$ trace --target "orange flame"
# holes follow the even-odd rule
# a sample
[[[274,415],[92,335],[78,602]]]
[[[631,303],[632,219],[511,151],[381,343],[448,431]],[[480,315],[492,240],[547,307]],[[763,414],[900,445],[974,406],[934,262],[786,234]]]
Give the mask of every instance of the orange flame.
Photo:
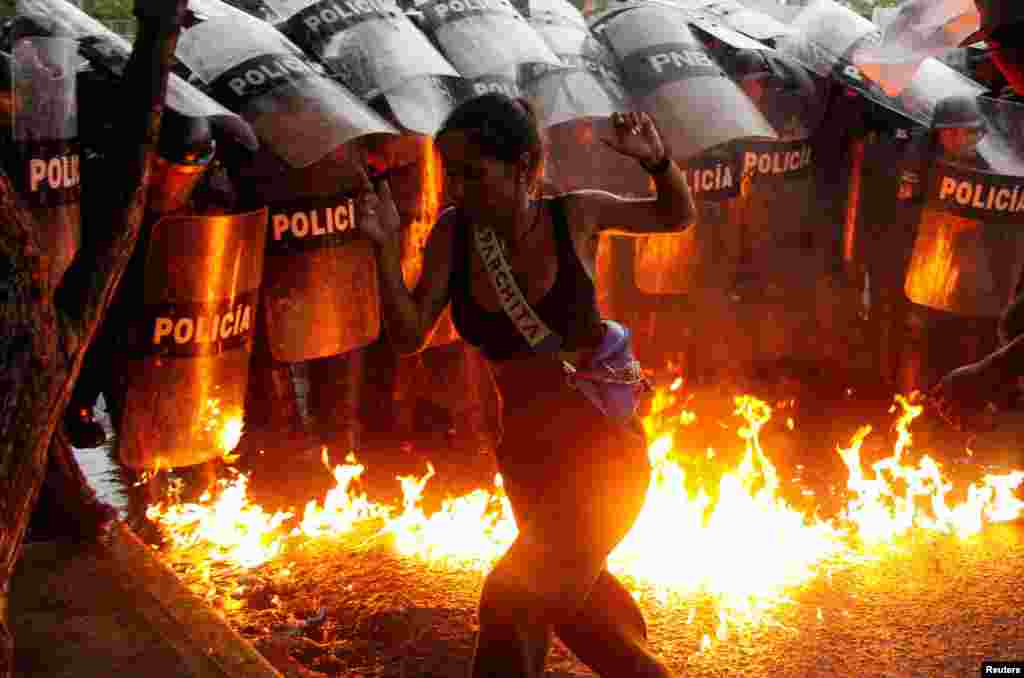
[[[907,398],[896,397],[898,439],[891,456],[865,469],[859,453],[871,427],[860,429],[847,447],[836,450],[849,469],[849,498],[841,515],[829,520],[809,517],[788,505],[781,495],[779,475],[760,444],[760,432],[773,414],[770,406],[750,396],[736,397],[734,414],[743,421],[737,432],[745,451],[737,466],[720,477],[715,488],[702,484],[695,492],[678,460],[689,460],[691,469],[716,460],[715,452],[676,449],[696,418],[680,395],[681,379],[668,388],[658,390],[644,425],[650,440],[649,457],[654,471],[644,507],[634,527],[608,560],[610,569],[630,582],[635,596],[648,595],[667,605],[696,592],[712,593],[719,607],[716,632],[705,636],[702,649],[727,638],[731,624],[765,619],[773,607],[787,600],[785,592],[813,578],[826,563],[863,558],[864,549],[895,541],[915,529],[963,537],[978,532],[985,524],[1012,520],[1024,514],[1024,502],[1015,494],[1024,482],[1024,471],[989,477],[968,488],[966,500],[954,506],[948,501],[952,486],[937,462],[925,455],[915,467],[904,460],[913,442],[909,427],[922,408]],[[221,482],[218,494],[207,493],[197,503],[183,504],[173,499],[150,507],[147,514],[170,538],[165,558],[195,561],[204,557],[248,568],[286,557],[289,549],[312,538],[336,538],[371,527],[374,540],[387,540],[400,554],[450,568],[487,571],[518,534],[499,475],[492,490],[480,489],[461,497],[447,499],[436,513],[428,515],[421,506],[422,493],[435,471],[430,463],[423,477],[399,477],[404,498],[401,506],[380,505],[352,487],[365,469],[350,455],[332,471],[337,485],[322,500],[309,502],[299,523],[289,530],[294,515],[282,512],[270,514],[246,499],[246,475]],[[751,553],[757,553],[758,568],[748,567]],[[322,462],[330,469],[325,449]]]
[[[932,218],[922,218],[922,225],[915,244],[904,287],[908,297],[916,303],[934,308],[951,308],[961,272],[954,242],[958,233],[978,226],[977,222],[926,209],[923,214]]]

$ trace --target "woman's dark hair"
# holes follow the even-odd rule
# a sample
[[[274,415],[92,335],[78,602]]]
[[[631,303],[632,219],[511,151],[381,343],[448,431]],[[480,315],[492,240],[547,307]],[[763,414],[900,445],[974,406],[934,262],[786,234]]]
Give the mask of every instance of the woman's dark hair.
[[[526,100],[497,93],[489,93],[466,101],[453,110],[435,136],[439,138],[449,131],[461,131],[489,157],[506,162],[516,163],[527,152],[532,159],[530,169],[532,173],[539,172],[543,153],[543,144],[536,117],[530,105]]]

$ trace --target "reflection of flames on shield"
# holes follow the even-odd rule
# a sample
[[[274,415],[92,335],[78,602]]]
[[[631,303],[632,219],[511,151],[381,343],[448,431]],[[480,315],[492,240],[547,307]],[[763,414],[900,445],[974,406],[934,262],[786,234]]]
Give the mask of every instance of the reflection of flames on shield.
[[[689,605],[679,597],[707,592],[718,602],[718,639],[724,639],[730,623],[755,623],[768,618],[772,608],[786,601],[785,590],[802,585],[833,564],[856,562],[917,529],[964,537],[978,532],[986,524],[1020,517],[1024,504],[1014,493],[1024,481],[1024,471],[986,477],[968,488],[965,501],[950,505],[951,484],[943,476],[938,463],[925,455],[915,466],[906,459],[912,441],[909,426],[922,409],[904,397],[896,398],[898,440],[892,455],[865,468],[859,453],[870,428],[861,429],[848,447],[836,449],[849,470],[845,508],[830,521],[809,516],[789,505],[782,495],[779,473],[762,447],[759,434],[773,413],[767,404],[749,396],[736,397],[734,414],[743,418],[738,431],[742,453],[738,465],[721,463],[714,449],[683,451],[688,428],[700,425],[678,394],[679,378],[669,389],[659,389],[644,423],[654,472],[643,511],[634,528],[609,559],[610,568],[627,579],[636,595],[647,594],[667,605],[684,609]],[[191,580],[209,599],[220,595],[209,574],[212,562],[225,562],[243,570],[275,561],[287,571],[288,551],[317,549],[318,539],[354,539],[364,545],[385,540],[403,555],[443,568],[485,572],[516,537],[516,528],[498,476],[494,487],[447,500],[429,516],[420,505],[423,489],[435,472],[430,464],[424,477],[399,477],[404,497],[401,507],[376,503],[355,487],[364,469],[351,455],[332,470],[337,485],[321,501],[309,500],[301,516],[288,512],[269,513],[247,499],[245,474],[221,482],[218,490],[188,504],[172,502],[154,504],[146,513],[167,535],[166,561],[187,562],[201,575]],[[755,553],[758,567],[748,566]]]
[[[861,196],[862,173],[863,169],[865,152],[865,143],[864,139],[859,139],[851,146],[851,164],[843,239],[843,260],[848,268],[856,266],[859,252],[864,245],[858,241],[858,218]]]
[[[930,210],[923,211],[921,229],[917,238],[906,277],[905,290],[908,297],[916,303],[933,308],[944,309],[956,307],[954,297],[958,291],[961,269],[955,244],[958,234],[979,228],[978,222],[934,211],[928,219]]]
[[[416,212],[417,216],[407,228],[404,246],[405,251],[402,261],[402,268],[405,281],[410,288],[414,286],[422,273],[423,253],[427,239],[439,213],[443,188],[443,179],[439,156],[431,137],[423,137],[419,161],[420,171],[420,204]]]

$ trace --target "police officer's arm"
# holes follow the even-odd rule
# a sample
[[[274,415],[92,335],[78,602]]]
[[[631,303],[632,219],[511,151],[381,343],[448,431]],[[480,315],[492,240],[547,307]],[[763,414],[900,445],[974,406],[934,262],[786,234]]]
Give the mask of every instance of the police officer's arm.
[[[454,228],[454,210],[449,210],[442,214],[429,235],[425,249],[422,273],[414,291],[410,292],[406,286],[401,268],[401,245],[397,237],[375,242],[381,292],[382,314],[388,340],[396,351],[404,355],[416,353],[425,346],[440,315],[449,301],[448,285],[452,263],[451,256]],[[386,197],[390,199],[389,189]]]
[[[579,191],[569,194],[566,202],[569,219],[578,237],[591,237],[603,232],[639,235],[682,231],[695,221],[696,209],[683,172],[671,157],[652,118],[647,113],[627,113],[610,116],[616,137],[601,140],[607,145],[619,152],[635,159],[650,173],[657,191],[654,199],[629,199],[601,191]]]

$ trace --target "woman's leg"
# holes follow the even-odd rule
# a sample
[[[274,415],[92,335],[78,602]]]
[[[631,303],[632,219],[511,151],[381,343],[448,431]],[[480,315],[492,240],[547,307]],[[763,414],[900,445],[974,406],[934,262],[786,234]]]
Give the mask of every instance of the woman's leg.
[[[670,678],[672,673],[657,656],[652,653],[647,645],[647,628],[642,613],[628,590],[605,569],[600,574],[584,604],[573,618],[555,626],[555,633],[582,662],[602,676],[629,676],[659,678]]]
[[[642,507],[650,475],[643,436],[622,429],[585,409],[583,418],[573,416],[572,442],[548,430],[521,441],[515,432],[504,439],[497,455],[521,535],[488,576],[481,596],[479,637],[473,668],[473,678],[543,676],[543,666],[553,626],[579,658],[603,675],[625,678],[633,676],[670,676],[670,672],[645,648],[646,627],[630,594],[604,569],[608,555],[629,531]],[[518,426],[505,429],[524,433],[533,430]],[[594,434],[580,440],[581,429]]]

